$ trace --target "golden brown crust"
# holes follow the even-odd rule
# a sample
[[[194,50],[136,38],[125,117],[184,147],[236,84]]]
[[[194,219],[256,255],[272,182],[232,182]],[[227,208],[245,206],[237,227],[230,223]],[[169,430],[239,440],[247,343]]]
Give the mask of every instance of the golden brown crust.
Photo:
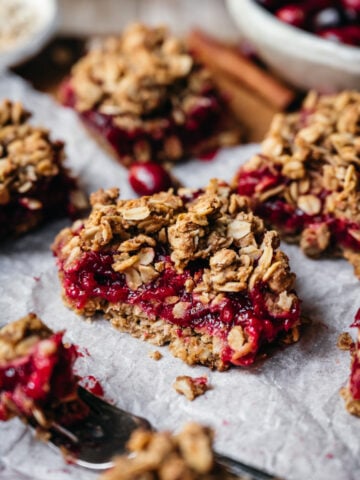
[[[179,480],[214,480],[219,479],[226,480],[239,479],[241,478],[229,473],[222,467],[215,462],[214,453],[212,449],[213,437],[212,431],[195,423],[188,423],[178,435],[172,435],[168,432],[155,432],[140,430],[134,432],[128,444],[128,450],[132,455],[130,458],[126,455],[115,459],[115,467],[101,476],[100,480]]]

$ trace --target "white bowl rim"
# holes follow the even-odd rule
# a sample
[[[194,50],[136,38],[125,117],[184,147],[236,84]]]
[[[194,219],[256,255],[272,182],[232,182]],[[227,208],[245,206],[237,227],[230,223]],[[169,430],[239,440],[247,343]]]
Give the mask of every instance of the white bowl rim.
[[[26,42],[20,44],[19,46],[7,51],[0,53],[0,73],[11,67],[21,63],[37,53],[47,42],[51,37],[55,31],[58,23],[58,17],[59,11],[58,0],[47,0],[44,2],[39,2],[39,5],[44,8],[45,2],[49,12],[47,20],[41,28],[33,33]]]
[[[302,50],[307,49],[307,57],[319,63],[330,65],[339,66],[339,61],[343,64],[347,64],[352,67],[356,67],[356,62],[360,71],[360,47],[356,47],[332,42],[300,29],[289,25],[279,20],[275,16],[253,0],[227,0],[227,4],[230,11],[234,16],[238,17],[238,9],[250,11],[258,16],[262,22],[272,28],[272,34],[283,37],[285,33],[290,41],[282,44],[282,49],[290,53],[294,52],[294,42],[301,42]]]

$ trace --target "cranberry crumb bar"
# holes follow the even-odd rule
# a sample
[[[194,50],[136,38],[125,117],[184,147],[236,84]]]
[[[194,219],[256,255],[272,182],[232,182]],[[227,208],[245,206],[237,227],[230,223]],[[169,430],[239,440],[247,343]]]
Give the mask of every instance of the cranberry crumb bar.
[[[67,424],[84,416],[88,408],[77,398],[77,378],[73,372],[73,365],[76,358],[75,348],[71,346],[66,346],[62,343],[63,332],[53,333],[34,313],[7,325],[0,330],[0,420],[5,421],[14,416],[34,419],[40,427],[47,429],[54,417],[63,424]]]
[[[213,438],[213,433],[210,429],[194,423],[188,423],[179,434],[173,435],[169,432],[159,432],[136,430],[132,435],[128,444],[128,450],[132,455],[126,455],[116,458],[114,468],[102,475],[99,480],[134,480],[147,479],[155,480],[159,479],[166,480],[184,479],[189,480],[241,480],[241,478],[230,473],[223,467],[215,462],[214,453],[212,448]]]
[[[342,388],[340,392],[343,397],[345,401],[345,405],[347,410],[352,414],[360,417],[360,309],[355,318],[355,322],[351,325],[358,328],[358,333],[357,342],[349,344],[349,348],[351,352],[351,372],[349,381],[348,385],[344,388]]]
[[[28,231],[47,219],[62,216],[66,214],[74,215],[86,207],[87,202],[78,189],[75,180],[69,176],[69,172],[63,165],[63,143],[58,141],[51,141],[48,132],[44,129],[30,125],[27,120],[30,115],[20,103],[15,103],[5,99],[0,105],[0,241],[8,236],[18,235]]]
[[[230,115],[223,100],[215,88],[208,71],[196,62],[183,42],[171,36],[165,27],[149,27],[139,24],[135,24],[126,29],[122,36],[109,38],[100,46],[92,50],[73,67],[71,75],[60,90],[60,99],[66,105],[74,108],[89,127],[100,135],[112,149],[123,164],[128,165],[133,162],[166,161],[173,162],[208,148],[214,149],[222,145],[239,143],[239,131],[227,126]]]
[[[302,249],[307,255],[315,257],[325,253],[342,255],[354,265],[356,276],[360,276],[360,93],[353,91],[345,91],[339,94],[320,96],[313,92],[309,94],[299,112],[286,115],[280,114],[274,118],[269,132],[262,145],[262,153],[254,157],[240,169],[235,179],[235,186],[239,194],[252,197],[255,212],[269,224],[279,229],[285,238],[299,242]]]
[[[118,189],[99,191],[91,196],[92,211],[89,217],[60,232],[53,245],[66,304],[79,313],[88,316],[102,311],[116,328],[159,345],[169,343],[172,353],[190,364],[200,363],[221,370],[228,368],[230,364],[247,365],[252,363],[262,346],[284,335],[287,342],[297,341],[300,320],[299,301],[293,289],[295,275],[291,273],[286,255],[278,249],[279,237],[275,231],[267,231],[262,221],[249,210],[247,199],[231,192],[229,185],[212,180],[204,190],[180,189],[177,196],[172,190],[132,200],[118,200]]]

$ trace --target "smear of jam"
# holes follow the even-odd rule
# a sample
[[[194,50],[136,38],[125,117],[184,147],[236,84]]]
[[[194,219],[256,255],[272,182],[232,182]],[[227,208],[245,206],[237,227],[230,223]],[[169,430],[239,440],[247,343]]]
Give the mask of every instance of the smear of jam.
[[[99,381],[93,375],[89,375],[89,376],[82,377],[79,383],[82,386],[91,393],[97,396],[102,397],[104,396],[104,391],[102,386]]]

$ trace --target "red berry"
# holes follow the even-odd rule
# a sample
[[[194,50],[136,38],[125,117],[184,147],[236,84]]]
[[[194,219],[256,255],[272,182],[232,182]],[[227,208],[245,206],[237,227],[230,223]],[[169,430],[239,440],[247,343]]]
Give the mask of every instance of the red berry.
[[[342,0],[342,4],[344,8],[356,13],[360,14],[360,0]]]
[[[299,5],[294,4],[290,4],[276,11],[277,18],[284,22],[288,24],[302,29],[305,25],[306,19],[306,13],[303,7]]]
[[[350,45],[355,46],[360,46],[360,26],[351,25],[340,28],[335,28],[323,30],[318,34],[323,38],[333,41]]]
[[[144,164],[136,163],[129,168],[129,182],[134,191],[139,195],[151,195],[155,193],[169,189],[172,185],[171,177],[170,176],[163,166],[156,163],[148,163]]]

